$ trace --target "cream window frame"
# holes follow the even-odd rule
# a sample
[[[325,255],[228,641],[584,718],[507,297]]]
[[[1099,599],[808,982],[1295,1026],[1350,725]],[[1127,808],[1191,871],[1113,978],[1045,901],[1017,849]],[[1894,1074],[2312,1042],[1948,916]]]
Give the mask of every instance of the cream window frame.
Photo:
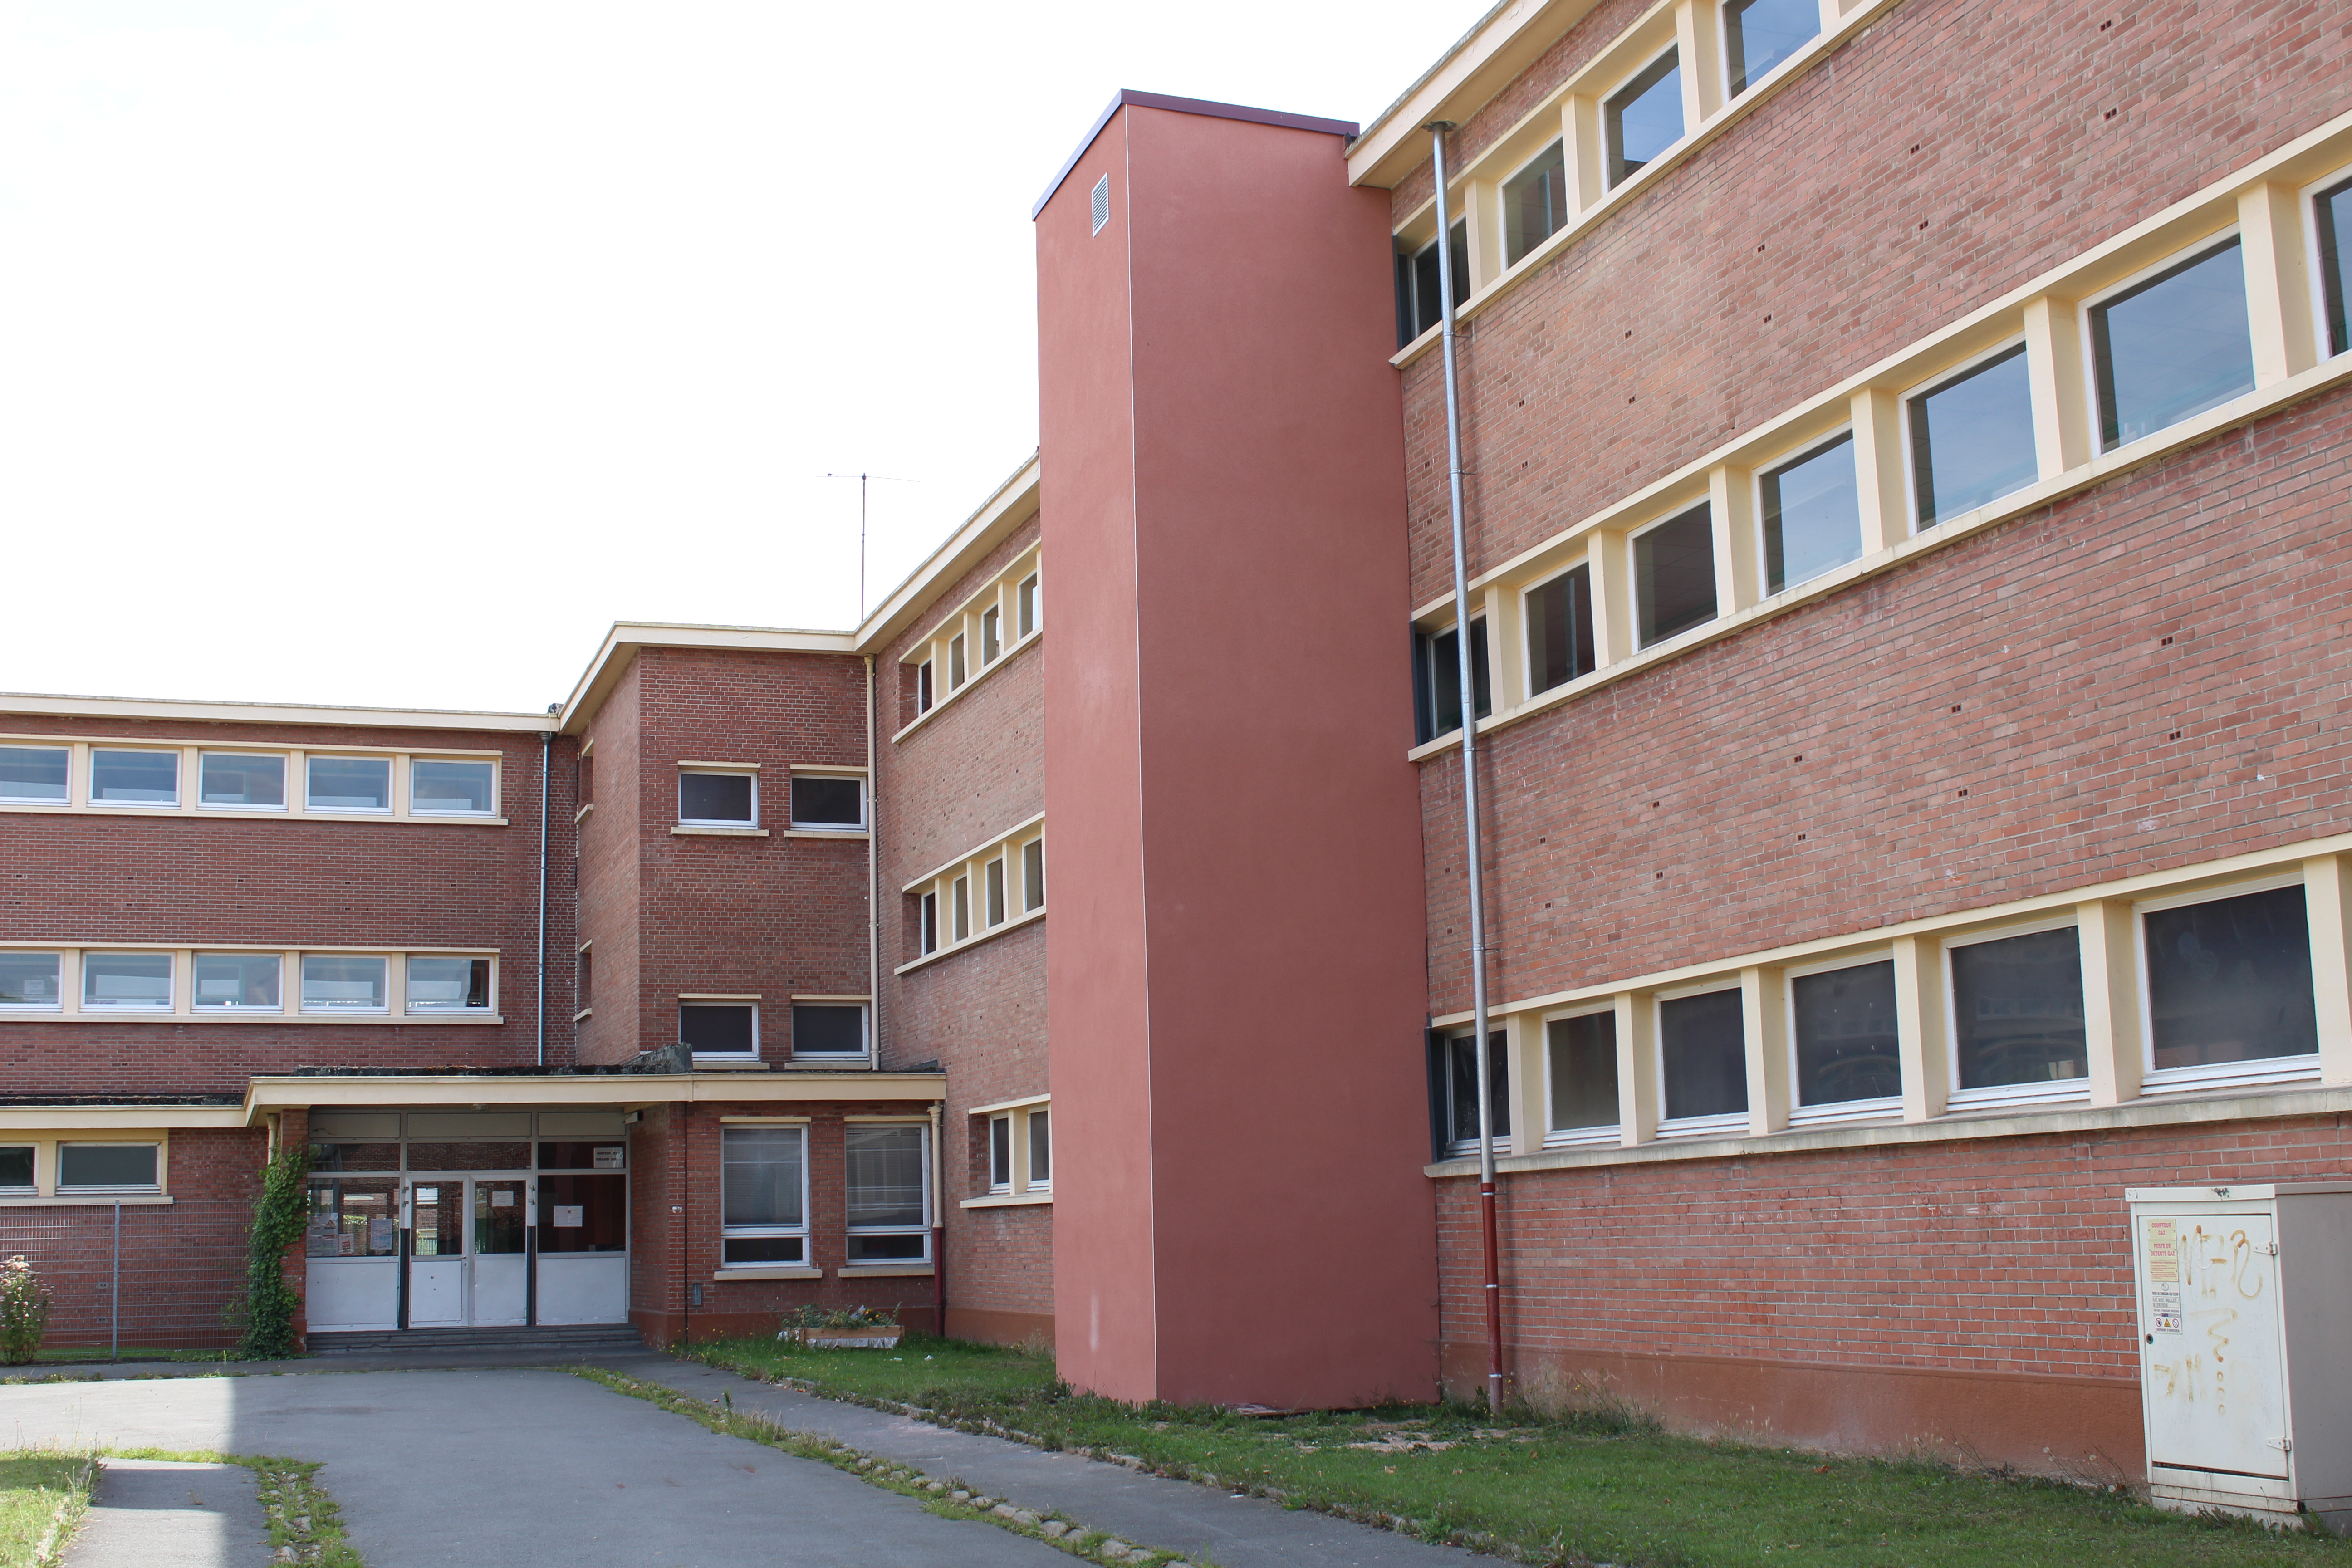
[[[1816,7],[1818,26],[1811,39],[1735,93],[1731,84],[1730,19],[1720,1],[1713,5],[1716,45],[1717,103],[1727,109],[1752,93],[1777,84],[1781,74],[1806,58],[1809,47],[1837,25],[1843,10],[1843,0],[1821,0]]]
[[[1043,868],[1044,818],[1042,812],[902,886],[901,894],[913,900],[917,954],[892,972],[901,974],[1045,918],[1045,902],[1024,908],[1028,895],[1025,850],[1032,842],[1039,845]],[[993,923],[987,921],[987,868],[992,863],[1003,865],[1005,918]],[[966,909],[962,935],[957,934],[954,912],[960,887]],[[928,950],[920,944],[927,927],[935,941]]]
[[[1035,641],[1044,630],[1042,552],[1034,542],[983,585],[947,613],[929,630],[909,643],[898,659],[901,668],[914,668],[918,684],[917,714],[893,734],[894,742],[901,742]],[[996,656],[985,658],[985,621],[991,612],[995,612],[999,640]],[[923,668],[931,668],[929,706],[920,701]],[[1023,629],[1024,595],[1032,616],[1027,629]],[[954,679],[953,665],[960,657],[963,668],[961,679]]]
[[[1801,1104],[1800,1044],[1797,1026],[1795,981],[1842,970],[1895,961],[1891,946],[1778,969],[1779,1005],[1788,1110],[1779,1125],[1799,1127],[1900,1120],[1905,1098],[1900,1091],[1891,1096],[1807,1106]]]
[[[1741,585],[1726,592],[1727,565],[1717,559],[1718,618],[1726,603],[1745,606],[1764,604],[1801,591],[1807,584],[1853,563],[1843,562],[1775,589],[1770,586],[1764,486],[1769,476],[1822,454],[1843,439],[1853,443],[1857,481],[1857,560],[1869,553],[1869,525],[1862,501],[1864,430],[1850,419],[1759,463],[1748,471],[1747,521],[1744,529],[1738,519],[1727,519],[1727,527],[1718,527],[1718,552],[1723,538],[1731,538],[1746,552],[1730,563],[1728,575]]]
[[[2290,872],[2135,900],[2131,904],[2133,978],[2137,993],[2137,1023],[2141,1059],[2140,1095],[2204,1092],[2227,1088],[2316,1081],[2322,1076],[2319,1052],[2225,1064],[2157,1069],[2154,1059],[2152,981],[2145,915],[2291,887],[2306,888],[2306,910],[2311,899],[2306,878],[2301,868]]]
[[[159,1196],[166,1193],[166,1143],[162,1135],[96,1136],[85,1135],[58,1137],[47,1145],[51,1158],[50,1192],[60,1197],[110,1197],[118,1194]],[[67,1149],[94,1146],[119,1146],[149,1148],[154,1150],[155,1182],[145,1184],[93,1184],[68,1186],[62,1181]],[[36,1148],[37,1180],[39,1169],[39,1152]]]
[[[2253,273],[2255,259],[2241,224],[2230,223],[2203,234],[2194,241],[2155,258],[2124,277],[2107,282],[2075,301],[2075,330],[2079,338],[2085,417],[2094,453],[2108,458],[2148,443],[2159,441],[2176,428],[2197,424],[2209,410],[2191,415],[2138,437],[2105,447],[2100,415],[2101,373],[2092,325],[2094,311],[2174,268],[2192,264],[2232,244],[2238,250],[2248,300],[2250,341],[2254,337],[2252,315],[2258,285]],[[2224,408],[2260,390],[2260,348],[2252,355],[2257,385],[2216,406]]]
[[[1913,437],[1912,408],[1920,399],[1938,394],[1995,361],[2025,348],[2031,371],[2032,348],[2026,337],[2021,333],[2006,339],[1905,389],[1896,395],[1897,410],[1896,424],[1902,449],[1901,479],[1906,500],[1902,517],[1906,536],[1916,537],[1943,527],[1950,520],[1940,518],[1928,521],[1919,511],[1916,443]],[[2010,497],[2033,486],[2032,480],[1983,505],[1988,508],[1999,506]],[[1967,519],[1972,511],[1953,513],[1955,518]]]
[[[2352,179],[2352,168],[2339,168],[2299,185],[2293,193],[2303,231],[2303,247],[2299,260],[2305,274],[2300,310],[2304,315],[2303,331],[2309,342],[2309,363],[2289,366],[2298,372],[2352,353],[2352,341],[2340,354],[2333,351],[2327,319],[2326,279],[2316,207],[2318,197]],[[2294,341],[2295,323],[2291,318],[2285,324],[2289,343]],[[2290,288],[2282,293],[2289,301],[2296,291]],[[2352,315],[2352,298],[2347,298],[2347,315]]]
[[[0,1188],[0,1206],[102,1206],[120,1203],[125,1206],[166,1206],[172,1205],[172,1131],[165,1127],[42,1127],[0,1128],[0,1144],[33,1148],[35,1186]],[[152,1186],[59,1188],[60,1149],[67,1144],[126,1143],[155,1146],[157,1183]]]
[[[1729,519],[1712,495],[1692,496],[1622,532],[1624,569],[1622,574],[1622,622],[1634,656],[1654,656],[1699,637],[1729,616],[1723,586],[1726,571],[1725,533]],[[1703,506],[1708,510],[1715,582],[1715,612],[1710,617],[1651,643],[1641,642],[1638,539],[1680,520]],[[1490,663],[1496,639],[1490,635],[1488,643]],[[1482,729],[1491,722],[1492,715],[1477,721]],[[1489,670],[1490,690],[1495,671]]]
[[[991,1163],[979,1184],[981,1190],[959,1205],[965,1209],[1049,1204],[1052,1200],[1051,1179],[1040,1184],[1030,1175],[1031,1116],[1050,1111],[1052,1096],[1048,1093],[1021,1097],[968,1108],[967,1120],[980,1123]],[[1000,1186],[993,1181],[993,1127],[1001,1122],[1007,1128],[1008,1183]],[[1052,1134],[1050,1115],[1046,1123],[1049,1147]]]
[[[1679,37],[1658,45],[1631,68],[1621,72],[1612,85],[1596,93],[1600,107],[1603,190],[1612,194],[1635,183],[1654,164],[1666,164],[1677,160],[1685,145],[1700,127],[1692,113],[1688,96],[1695,62],[1687,58]],[[1634,82],[1671,53],[1677,55],[1675,69],[1682,90],[1682,133],[1643,165],[1612,184],[1607,179],[1607,165],[1612,160],[1608,126],[1612,102]]]
[[[478,749],[232,743],[154,737],[121,737],[96,734],[0,734],[0,745],[68,750],[68,799],[62,803],[0,801],[0,813],[149,817],[170,815],[250,821],[384,822],[468,827],[504,826],[503,752]],[[178,754],[178,797],[175,804],[110,803],[90,798],[92,751],[173,752]],[[410,812],[407,779],[413,760],[485,762],[491,765],[493,813]],[[309,805],[309,759],[314,756],[389,761],[392,770],[388,810],[313,809]],[[279,756],[285,763],[285,805],[281,807],[203,804],[202,759],[206,755]]]
[[[85,943],[10,940],[0,942],[0,952],[57,953],[60,971],[60,1006],[0,1008],[0,1018],[104,1024],[119,1026],[141,1024],[265,1025],[470,1026],[501,1023],[502,958],[495,948],[387,948],[377,946],[319,944],[293,945],[215,942],[199,944]],[[84,1006],[84,955],[130,952],[170,955],[172,962],[172,1000],[169,1008]],[[455,1010],[420,1014],[405,1012],[406,962],[412,956],[487,959],[490,964],[490,1008],[487,1011]],[[300,1005],[301,959],[310,955],[383,958],[387,963],[385,1009],[304,1010]],[[198,954],[276,956],[279,968],[279,1009],[194,1005],[194,963]]]

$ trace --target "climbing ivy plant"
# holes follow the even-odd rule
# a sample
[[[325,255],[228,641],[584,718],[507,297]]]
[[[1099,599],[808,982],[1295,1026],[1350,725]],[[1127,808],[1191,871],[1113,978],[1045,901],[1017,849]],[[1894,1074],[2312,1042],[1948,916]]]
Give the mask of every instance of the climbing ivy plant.
[[[282,1359],[295,1354],[294,1315],[301,1299],[284,1279],[283,1256],[303,1235],[307,1215],[307,1181],[310,1157],[306,1145],[288,1148],[265,1167],[261,1194],[257,1201],[251,1235],[245,1331],[237,1351],[240,1360]]]

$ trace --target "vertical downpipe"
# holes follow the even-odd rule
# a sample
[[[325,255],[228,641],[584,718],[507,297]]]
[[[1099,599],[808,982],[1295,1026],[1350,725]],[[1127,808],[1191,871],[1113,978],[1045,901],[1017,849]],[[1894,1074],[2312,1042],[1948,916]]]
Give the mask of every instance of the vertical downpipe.
[[[869,921],[869,985],[866,1023],[868,1070],[878,1070],[880,1029],[878,855],[879,837],[875,662],[871,654],[865,658],[866,707],[866,776],[864,789],[868,842]]]
[[[935,1286],[935,1334],[944,1339],[947,1300],[947,1272],[945,1265],[941,1131],[941,1104],[934,1100],[929,1105],[930,1129],[930,1151],[929,1194],[932,1214],[931,1240]]]
[[[112,1205],[113,1244],[112,1274],[110,1290],[110,1310],[111,1321],[110,1359],[119,1360],[120,1345],[120,1270],[121,1238],[121,1201],[118,1198]]]
[[[546,1065],[547,910],[547,877],[549,845],[551,733],[541,732],[541,819],[538,857],[538,900],[536,1062],[542,1068]]]
[[[1480,1159],[1479,1195],[1486,1322],[1488,1355],[1487,1394],[1490,1411],[1500,1412],[1504,1397],[1502,1328],[1483,889],[1482,839],[1476,764],[1476,722],[1466,569],[1464,482],[1459,409],[1455,311],[1444,138],[1453,122],[1431,121],[1440,279],[1444,385],[1448,453],[1469,929],[1474,1009],[1474,1036]]]

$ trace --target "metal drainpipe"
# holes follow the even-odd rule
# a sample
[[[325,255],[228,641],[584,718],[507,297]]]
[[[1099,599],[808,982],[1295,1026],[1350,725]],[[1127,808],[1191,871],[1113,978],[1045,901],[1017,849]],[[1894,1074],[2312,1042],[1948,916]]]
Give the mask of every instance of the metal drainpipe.
[[[945,1338],[945,1314],[947,1304],[947,1285],[944,1249],[944,1228],[941,1134],[941,1105],[935,1100],[929,1107],[931,1131],[930,1194],[933,1220],[931,1237],[935,1284],[935,1334]]]
[[[547,875],[549,847],[550,788],[550,753],[552,733],[541,732],[541,792],[538,868],[538,909],[536,1057],[538,1066],[546,1066],[546,1026],[545,995],[547,982]]]
[[[1454,122],[1431,121],[1441,291],[1442,344],[1450,494],[1469,929],[1472,967],[1475,1089],[1478,1110],[1480,1174],[1479,1196],[1488,1362],[1487,1392],[1490,1411],[1499,1412],[1503,1405],[1504,1371],[1486,953],[1481,827],[1476,765],[1476,721],[1466,568],[1464,483],[1459,417],[1456,331],[1444,139]]]
[[[866,776],[865,788],[868,844],[869,910],[869,979],[867,1035],[869,1070],[878,1070],[880,1033],[878,856],[878,800],[876,741],[876,680],[874,658],[870,655],[865,657],[866,708]]]

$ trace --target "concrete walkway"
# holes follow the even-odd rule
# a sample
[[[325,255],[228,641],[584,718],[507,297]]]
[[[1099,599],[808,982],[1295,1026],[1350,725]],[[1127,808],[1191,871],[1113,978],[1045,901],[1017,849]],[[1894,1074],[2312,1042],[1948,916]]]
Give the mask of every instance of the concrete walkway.
[[[110,1568],[135,1563],[142,1568],[224,1568],[267,1563],[272,1554],[253,1471],[241,1465],[110,1458],[101,1461],[91,1504],[63,1558],[66,1568]]]

